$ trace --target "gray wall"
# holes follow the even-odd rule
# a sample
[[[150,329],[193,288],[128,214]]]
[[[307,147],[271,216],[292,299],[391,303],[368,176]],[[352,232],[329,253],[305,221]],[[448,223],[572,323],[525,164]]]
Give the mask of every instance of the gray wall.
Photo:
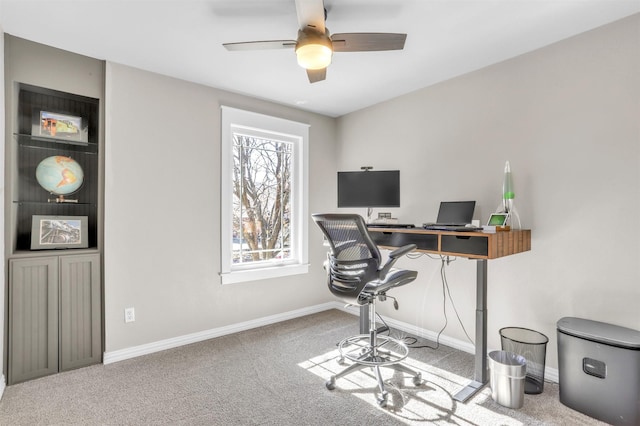
[[[555,325],[562,316],[577,316],[640,329],[640,232],[635,224],[640,210],[640,15],[634,16],[533,52],[339,118],[339,170],[357,170],[362,165],[401,170],[401,208],[389,210],[403,222],[420,224],[435,219],[440,200],[477,199],[476,218],[484,222],[500,203],[504,163],[509,159],[513,173],[517,205],[524,227],[532,230],[532,251],[489,262],[489,348],[500,349],[499,328],[506,326],[523,326],[545,333],[551,340],[548,347],[547,366],[557,367]],[[439,260],[423,259],[403,261],[402,266],[419,270],[418,281],[395,292],[400,295],[400,312],[382,308],[393,317],[437,332],[444,323]],[[446,269],[450,290],[463,323],[470,335],[474,336],[475,292],[475,262],[459,259]],[[450,304],[448,308],[449,324],[443,335],[466,341]]]
[[[105,205],[105,299],[106,353],[261,318],[328,302],[330,297],[325,287],[321,265],[325,255],[321,244],[310,244],[309,258],[311,266],[309,274],[254,282],[220,285],[220,209],[227,206],[220,206],[220,104],[268,114],[310,124],[310,212],[320,210],[334,201],[322,187],[335,178],[335,119],[328,118],[116,64],[110,62],[107,67],[107,121]],[[136,307],[136,322],[125,324],[123,320],[126,307]]]

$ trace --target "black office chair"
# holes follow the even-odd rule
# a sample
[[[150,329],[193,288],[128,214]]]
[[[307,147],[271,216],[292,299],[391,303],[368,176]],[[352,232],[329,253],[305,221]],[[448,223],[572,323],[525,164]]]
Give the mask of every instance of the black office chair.
[[[354,214],[313,214],[312,218],[323,232],[330,247],[326,264],[328,286],[331,292],[340,299],[350,305],[369,305],[369,334],[356,335],[342,340],[338,345],[342,360],[348,359],[354,363],[328,380],[325,385],[330,391],[335,388],[336,379],[370,366],[375,372],[380,392],[378,402],[381,407],[386,407],[388,395],[381,374],[380,367],[389,367],[413,376],[413,382],[416,386],[422,383],[421,374],[399,363],[408,356],[408,347],[401,341],[386,335],[378,335],[375,306],[376,298],[384,302],[388,290],[415,281],[418,272],[391,268],[398,258],[417,248],[414,244],[404,246],[390,252],[387,262],[382,266],[380,251],[369,235],[365,222],[361,216]]]

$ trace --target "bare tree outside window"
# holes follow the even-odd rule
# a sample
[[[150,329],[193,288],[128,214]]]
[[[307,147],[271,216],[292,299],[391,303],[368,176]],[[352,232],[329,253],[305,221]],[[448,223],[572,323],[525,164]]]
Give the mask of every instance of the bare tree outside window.
[[[308,273],[308,157],[309,125],[294,121],[230,107],[221,106],[221,149],[220,272],[221,284],[231,284],[257,281]]]
[[[291,255],[291,226],[290,222],[291,204],[291,171],[292,143],[262,138],[233,133],[233,243],[232,258],[234,264],[238,264],[263,261],[273,259],[289,259]]]

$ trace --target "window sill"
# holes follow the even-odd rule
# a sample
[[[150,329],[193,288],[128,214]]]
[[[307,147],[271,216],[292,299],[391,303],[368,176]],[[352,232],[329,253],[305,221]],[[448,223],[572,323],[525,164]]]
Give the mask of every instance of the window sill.
[[[221,278],[221,284],[232,284],[236,283],[261,280],[308,273],[309,264],[296,264],[294,265],[288,265],[260,268],[255,269],[229,272],[220,274]]]

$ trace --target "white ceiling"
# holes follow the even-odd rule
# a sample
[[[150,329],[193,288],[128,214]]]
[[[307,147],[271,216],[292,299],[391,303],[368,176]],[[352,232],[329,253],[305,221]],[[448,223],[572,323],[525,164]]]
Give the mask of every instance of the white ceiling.
[[[297,65],[293,50],[228,52],[221,43],[253,40],[296,39],[298,22],[293,0],[0,0],[0,21],[6,33],[70,51],[300,108],[336,117],[507,59],[616,20],[640,12],[640,0],[324,0],[328,15],[326,24],[331,32],[400,32],[408,34],[404,51],[336,53],[327,73],[327,80],[310,85],[304,70]]]

